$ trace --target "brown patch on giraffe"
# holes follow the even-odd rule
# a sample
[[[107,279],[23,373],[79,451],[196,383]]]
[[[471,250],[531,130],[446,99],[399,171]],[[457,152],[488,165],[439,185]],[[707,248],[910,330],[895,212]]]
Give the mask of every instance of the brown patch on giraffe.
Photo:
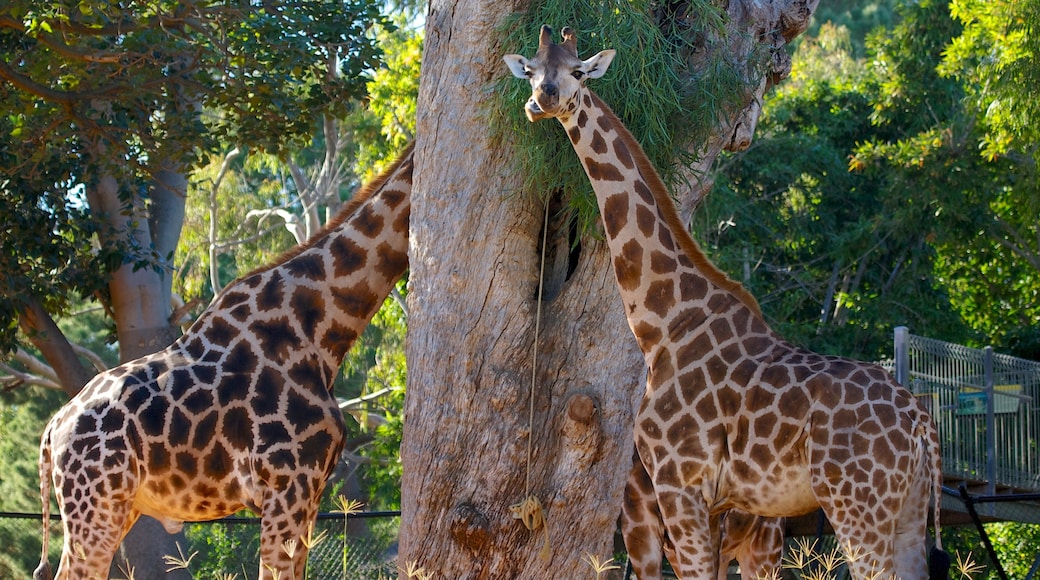
[[[668,423],[676,414],[681,412],[684,408],[674,389],[664,389],[662,393],[654,400],[653,408],[662,423]]]
[[[675,368],[672,362],[671,356],[668,350],[663,349],[653,363],[650,370],[652,374],[650,380],[652,384],[659,385],[664,384],[672,379],[675,373]]]
[[[641,179],[636,179],[632,185],[633,190],[638,196],[644,206],[652,208],[652,207],[656,207],[656,200],[652,192],[646,183],[646,182]]]
[[[287,270],[295,277],[316,281],[324,279],[325,275],[324,261],[321,255],[314,253],[304,253],[286,263]]]
[[[729,365],[724,362],[716,353],[708,359],[704,365],[707,372],[709,382],[714,385],[721,385],[725,380],[729,370]]]
[[[669,312],[676,304],[674,292],[674,281],[670,278],[653,281],[648,287],[646,296],[644,300],[644,307],[648,310],[655,313],[662,318],[665,318]]]
[[[313,468],[320,468],[331,454],[328,452],[334,445],[333,438],[329,432],[322,430],[317,432],[302,442],[300,446],[299,457],[301,465],[311,466]],[[338,457],[339,453],[335,453],[334,456]]]
[[[576,126],[572,126],[567,130],[567,134],[569,139],[573,144],[577,144],[580,140],[581,132],[580,128]]]
[[[614,259],[614,265],[616,277],[619,285],[624,289],[629,291],[633,290],[639,286],[642,275],[643,249],[641,245],[634,240],[630,240],[623,245],[621,250]]]
[[[409,230],[410,218],[410,211],[406,210],[401,212],[393,222],[392,225],[392,229],[395,233],[402,234],[407,234]]]
[[[595,152],[601,155],[607,153],[607,147],[606,142],[602,135],[602,133],[598,131],[593,131],[593,138],[590,144],[591,149]]]
[[[247,409],[242,407],[234,407],[225,412],[221,430],[232,449],[241,451],[248,449],[253,440],[252,430],[253,428],[253,421]]]
[[[718,406],[723,415],[728,416],[735,415],[741,407],[742,401],[742,395],[729,386],[725,386],[717,391]]]
[[[238,337],[238,331],[228,321],[215,315],[210,321],[209,326],[203,329],[203,336],[214,346],[227,346]]]
[[[356,290],[347,292],[336,290],[333,291],[333,305],[349,316],[354,317],[366,317],[375,307],[379,298],[372,292],[367,290],[367,285],[363,284],[358,284]]]
[[[171,409],[170,419],[167,437],[167,444],[171,447],[176,447],[186,445],[188,441],[192,424],[192,419],[180,408],[176,406]]]
[[[288,341],[295,339],[290,330],[284,328],[288,326],[286,317],[282,317],[276,321],[251,325],[250,329],[257,332],[268,358],[275,358],[274,353],[279,349],[263,346],[269,343],[273,346],[285,345]],[[258,361],[256,354],[253,350],[251,345],[243,341],[235,345],[223,361],[224,371],[229,374],[249,374],[256,368]],[[296,345],[299,343],[292,342],[288,344]],[[278,332],[285,332],[279,336]]]
[[[589,157],[584,158],[585,167],[589,177],[597,181],[602,181],[621,182],[626,180],[621,171],[611,162],[601,163]]]
[[[197,472],[197,462],[196,455],[191,452],[180,452],[176,454],[174,461],[176,469],[189,477],[194,477]]]
[[[197,421],[194,429],[191,446],[196,449],[205,449],[214,437],[219,416],[215,410],[205,414],[201,420]]]
[[[401,275],[408,265],[408,257],[407,253],[398,251],[389,243],[382,243],[376,249],[376,262],[375,267],[378,272],[388,278],[395,278]]]
[[[169,409],[169,404],[163,397],[153,397],[150,404],[144,408],[142,412],[138,415],[139,422],[143,430],[145,435],[153,437],[161,436],[164,432],[167,413]]]
[[[631,170],[635,167],[635,163],[631,154],[624,140],[621,136],[617,136],[613,143],[614,150],[616,158],[621,162],[624,167]]]
[[[693,366],[693,363],[701,359],[704,354],[710,352],[713,348],[711,338],[705,334],[699,334],[694,336],[692,341],[676,349],[676,363],[679,368],[689,368]]]
[[[269,279],[257,293],[256,298],[256,303],[257,307],[261,312],[276,309],[282,305],[283,295],[283,276],[277,271],[272,271]]]
[[[588,115],[586,111],[582,109],[579,113],[575,120],[576,121],[576,125],[579,129],[583,129],[587,125],[588,119]]]
[[[692,302],[701,300],[708,294],[708,285],[706,280],[690,273],[685,272],[679,275],[680,299],[684,302]]]
[[[329,329],[323,336],[320,343],[322,348],[332,353],[337,359],[341,359],[349,349],[357,337],[357,332],[350,328],[341,324],[337,321],[333,321]]]
[[[372,205],[364,205],[358,211],[355,216],[350,221],[350,225],[365,237],[371,239],[378,235],[383,229],[385,225],[385,221],[382,216],[376,213]]]
[[[650,251],[650,267],[652,272],[660,275],[673,273],[676,266],[676,261],[669,255],[655,249]]]
[[[290,392],[287,397],[286,416],[290,423],[296,430],[297,435],[302,433],[312,426],[316,425],[324,421],[325,417],[325,411],[323,407],[313,404],[309,399],[294,392]]]
[[[354,241],[347,238],[341,238],[334,240],[330,247],[333,257],[333,274],[338,277],[346,277],[365,267],[367,260],[367,252]]]
[[[678,383],[681,386],[680,391],[683,397],[685,406],[692,406],[697,396],[706,388],[706,379],[702,368],[698,366],[694,366],[685,373],[679,376]]]
[[[658,425],[652,419],[648,418],[640,425],[640,429],[643,434],[649,438],[654,439],[661,439],[662,433]]]
[[[607,234],[611,239],[615,239],[623,228],[627,225],[628,206],[629,202],[628,196],[624,194],[617,194],[609,197],[603,202],[603,208],[602,217]]]
[[[325,305],[320,291],[311,288],[301,287],[296,289],[291,298],[289,304],[295,315],[305,336],[309,339],[313,339],[316,328],[323,320],[325,316]]]
[[[661,330],[655,325],[650,324],[644,321],[638,321],[632,328],[633,333],[640,344],[643,352],[647,351],[659,342],[663,337]],[[661,351],[663,353],[668,351]]]
[[[155,442],[148,445],[147,460],[148,468],[150,475],[163,475],[170,469],[171,463],[171,456],[165,442]]]
[[[390,209],[396,209],[400,204],[406,200],[408,196],[407,193],[398,189],[387,188],[382,195],[384,201]],[[409,212],[403,212],[407,214]]]

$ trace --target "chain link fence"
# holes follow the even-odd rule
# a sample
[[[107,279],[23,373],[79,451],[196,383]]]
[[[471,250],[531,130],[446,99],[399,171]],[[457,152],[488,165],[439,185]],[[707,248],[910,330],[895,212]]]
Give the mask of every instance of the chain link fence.
[[[386,580],[397,578],[397,545],[400,511],[362,512],[346,514],[333,512],[319,514],[313,531],[305,578],[312,579]],[[230,517],[215,521],[184,524],[188,545],[183,547],[183,558],[195,578],[255,580],[259,573],[260,519],[255,517]],[[28,578],[39,562],[42,530],[41,516],[37,514],[11,513],[0,512],[0,578]],[[50,564],[57,567],[62,541],[62,530],[58,516],[52,516],[50,523]]]

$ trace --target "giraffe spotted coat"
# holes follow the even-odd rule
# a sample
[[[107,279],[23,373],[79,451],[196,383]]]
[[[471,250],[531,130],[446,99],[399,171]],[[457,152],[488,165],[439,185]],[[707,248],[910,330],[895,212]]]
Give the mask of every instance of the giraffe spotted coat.
[[[648,368],[647,389],[636,417],[635,438],[637,455],[623,509],[623,533],[634,566],[640,579],[659,578],[662,551],[674,552],[674,564],[683,579],[715,580],[719,567],[720,515],[732,509],[767,517],[795,516],[822,507],[846,552],[855,579],[898,577],[907,580],[925,578],[929,497],[935,501],[934,516],[938,523],[941,474],[937,432],[931,418],[919,401],[876,365],[806,351],[783,340],[765,322],[753,297],[713,266],[687,232],[662,181],[633,137],[605,103],[585,86],[585,79],[602,77],[615,54],[605,50],[584,61],[578,57],[574,32],[564,28],[562,45],[553,43],[551,29],[543,27],[535,58],[509,54],[504,59],[515,76],[529,80],[533,92],[524,109],[530,120],[559,119],[591,182],[598,201],[624,310]]]
[[[343,418],[331,388],[342,360],[406,268],[412,167],[410,147],[390,169],[356,194],[354,200],[317,235],[276,262],[230,284],[184,335],[166,349],[99,374],[50,420],[42,437],[40,456],[41,493],[46,521],[52,482],[66,532],[57,579],[106,579],[111,560],[122,538],[142,513],[158,519],[170,531],[179,530],[183,522],[217,519],[246,507],[261,516],[260,578],[302,578],[308,549],[302,542],[314,520],[323,489],[346,441]],[[34,577],[48,578],[46,525],[42,561]]]

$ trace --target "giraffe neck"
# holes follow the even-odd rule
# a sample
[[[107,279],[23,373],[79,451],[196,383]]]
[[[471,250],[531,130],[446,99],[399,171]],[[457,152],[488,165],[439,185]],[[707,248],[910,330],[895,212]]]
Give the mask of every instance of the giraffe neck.
[[[192,336],[204,335],[211,344],[228,325],[248,323],[241,331],[259,336],[264,358],[278,360],[319,358],[325,382],[330,388],[340,364],[408,266],[408,231],[412,170],[411,151],[409,147],[394,165],[355,194],[353,200],[319,232],[269,265],[244,276],[227,287],[216,300],[214,305],[180,341],[190,346]]]
[[[663,182],[639,145],[609,107],[586,88],[579,97],[581,104],[575,113],[560,119],[595,191],[604,225],[615,273],[629,323],[645,355],[650,359],[655,346],[676,334],[676,325],[703,322],[704,317],[690,312],[717,313],[728,311],[747,311],[761,320],[761,314],[757,302],[739,283],[731,279],[713,265],[690,235],[681,220]]]

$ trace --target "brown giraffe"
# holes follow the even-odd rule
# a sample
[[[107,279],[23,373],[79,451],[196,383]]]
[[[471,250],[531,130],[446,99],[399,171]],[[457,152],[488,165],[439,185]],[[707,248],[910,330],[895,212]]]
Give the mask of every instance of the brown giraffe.
[[[34,576],[48,579],[47,528],[49,485],[52,478],[65,532],[58,579],[106,579],[114,551],[141,513],[157,518],[172,533],[185,522],[217,519],[246,507],[261,516],[260,578],[302,578],[308,550],[302,542],[314,521],[323,489],[345,442],[344,419],[330,390],[343,358],[406,268],[412,165],[410,146],[394,165],[366,187],[321,232],[268,267],[262,268],[229,285],[186,333],[166,349],[99,374],[51,419],[42,437],[40,456],[41,490],[45,523],[42,561]]]
[[[934,516],[938,528],[941,475],[938,439],[932,419],[919,402],[880,368],[866,363],[806,351],[783,340],[766,324],[750,294],[712,265],[686,230],[662,181],[633,137],[605,103],[585,87],[585,79],[602,77],[615,54],[606,50],[584,61],[578,58],[574,31],[564,28],[562,45],[553,43],[551,29],[543,26],[535,58],[509,54],[504,59],[515,76],[529,80],[534,92],[524,108],[530,121],[555,117],[561,122],[593,186],[598,202],[626,316],[648,367],[647,389],[636,417],[635,441],[638,457],[623,508],[625,539],[636,571],[642,579],[659,577],[664,543],[674,547],[676,567],[682,578],[714,580],[719,566],[720,515],[731,509],[768,517],[797,516],[822,507],[846,551],[853,578],[896,577],[909,580],[927,577],[926,551],[929,498],[935,499]]]

